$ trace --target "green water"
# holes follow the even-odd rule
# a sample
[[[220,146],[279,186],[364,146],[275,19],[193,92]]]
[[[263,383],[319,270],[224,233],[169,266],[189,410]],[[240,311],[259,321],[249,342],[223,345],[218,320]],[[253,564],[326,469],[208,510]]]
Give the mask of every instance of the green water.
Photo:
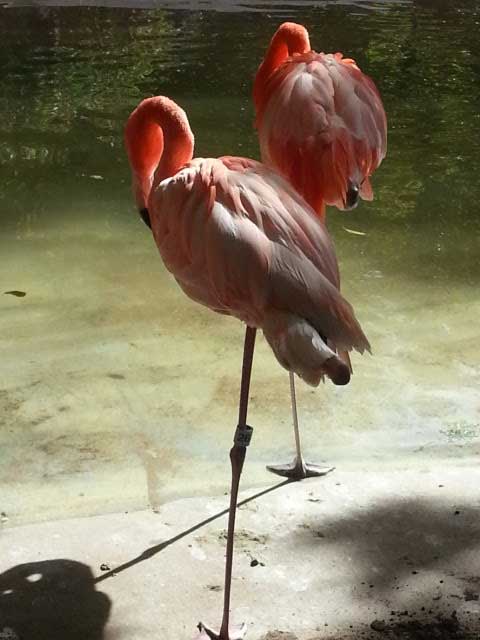
[[[251,99],[251,81],[271,36],[280,22],[289,19],[306,24],[315,50],[342,51],[374,78],[383,98],[389,122],[388,156],[373,178],[375,200],[349,213],[328,212],[328,224],[336,243],[345,293],[354,305],[374,349],[374,357],[354,357],[355,376],[347,389],[299,387],[299,398],[305,445],[311,457],[344,466],[461,464],[480,451],[479,281],[480,271],[480,1],[424,0],[413,2],[274,3],[205,3],[202,12],[183,2],[143,9],[102,7],[0,6],[0,184],[0,370],[0,480],[4,488],[0,510],[9,513],[10,522],[159,504],[170,496],[223,491],[228,478],[227,453],[235,420],[242,341],[241,325],[189,303],[164,271],[152,240],[134,210],[122,137],[123,122],[143,96],[166,94],[185,107],[196,136],[196,155],[234,154],[258,157]],[[263,464],[291,455],[288,379],[260,340],[253,381],[251,421],[256,428],[245,483],[268,483]],[[14,290],[27,293],[23,298],[2,293]]]

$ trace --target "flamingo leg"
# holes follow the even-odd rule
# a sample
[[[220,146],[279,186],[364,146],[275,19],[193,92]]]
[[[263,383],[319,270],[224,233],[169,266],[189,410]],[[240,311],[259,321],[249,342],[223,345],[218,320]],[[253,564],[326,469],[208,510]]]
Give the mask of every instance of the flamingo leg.
[[[246,449],[250,442],[253,429],[246,423],[251,372],[256,333],[256,329],[247,327],[245,337],[238,425],[235,432],[234,444],[230,451],[230,455],[232,474],[226,554],[224,601],[223,617],[220,632],[217,633],[202,623],[198,625],[200,633],[195,640],[241,640],[247,631],[245,623],[235,628],[230,628],[229,621],[234,539],[235,522],[240,478],[246,454]]]
[[[290,384],[290,390],[296,452],[295,458],[292,463],[286,464],[268,465],[267,469],[275,474],[295,480],[299,480],[310,477],[317,477],[325,475],[333,470],[335,467],[326,467],[311,463],[305,462],[301,451],[301,447],[296,398],[294,373],[289,372]]]

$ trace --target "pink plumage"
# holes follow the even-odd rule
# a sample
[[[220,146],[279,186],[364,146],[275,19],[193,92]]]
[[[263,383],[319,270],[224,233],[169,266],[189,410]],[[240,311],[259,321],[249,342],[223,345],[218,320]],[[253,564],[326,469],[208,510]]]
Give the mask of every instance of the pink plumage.
[[[371,201],[373,194],[369,178],[385,157],[387,129],[386,116],[379,93],[373,81],[359,69],[354,60],[343,58],[342,53],[328,54],[311,52],[308,33],[300,24],[284,23],[276,32],[256,76],[254,87],[254,99],[256,110],[256,122],[263,162],[281,172],[304,197],[320,216],[324,216],[325,203],[343,209],[354,205],[358,196]]]
[[[340,294],[337,262],[332,242],[324,225],[300,195],[277,173],[257,162],[244,158],[192,159],[193,137],[185,113],[167,98],[152,98],[143,101],[130,117],[126,130],[126,142],[132,169],[134,188],[140,210],[147,210],[154,238],[166,266],[189,297],[217,312],[229,314],[255,328],[261,328],[280,363],[315,386],[325,373],[339,385],[348,381],[347,368],[331,349],[364,351],[369,345],[349,303]],[[148,162],[140,161],[143,147],[148,149]],[[159,135],[156,129],[161,128],[164,134]]]

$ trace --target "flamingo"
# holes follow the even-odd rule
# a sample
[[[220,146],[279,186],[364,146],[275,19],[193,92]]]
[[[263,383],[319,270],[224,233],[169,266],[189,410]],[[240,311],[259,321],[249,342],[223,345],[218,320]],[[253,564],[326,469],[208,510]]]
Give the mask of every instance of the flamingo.
[[[329,54],[311,51],[308,31],[300,24],[287,22],[281,25],[275,33],[255,77],[253,94],[262,162],[281,173],[304,197],[321,219],[325,220],[325,204],[333,205],[340,209],[351,209],[357,205],[359,198],[372,201],[373,195],[370,177],[385,156],[387,128],[386,117],[380,95],[373,81],[361,71],[353,59],[345,58],[341,53]],[[301,452],[293,372],[289,372],[296,453],[293,463],[267,466],[272,472],[295,479],[323,475],[333,468],[306,463]],[[349,355],[344,353],[344,358],[351,370]]]
[[[245,626],[231,630],[229,617],[235,516],[240,478],[252,429],[247,423],[248,398],[256,330],[261,328],[279,363],[288,370],[296,373],[311,385],[317,385],[325,375],[335,384],[346,384],[350,377],[349,368],[336,353],[336,349],[364,351],[370,347],[351,306],[338,291],[339,275],[333,244],[323,223],[290,184],[274,171],[253,160],[237,157],[193,158],[194,138],[185,112],[168,97],[152,97],[142,101],[129,117],[125,129],[125,142],[132,173],[134,195],[141,217],[150,228],[164,263],[184,292],[193,300],[219,313],[231,315],[246,324],[238,423],[230,456],[232,473],[227,543],[223,616],[219,634],[200,622],[198,640],[243,638]]]

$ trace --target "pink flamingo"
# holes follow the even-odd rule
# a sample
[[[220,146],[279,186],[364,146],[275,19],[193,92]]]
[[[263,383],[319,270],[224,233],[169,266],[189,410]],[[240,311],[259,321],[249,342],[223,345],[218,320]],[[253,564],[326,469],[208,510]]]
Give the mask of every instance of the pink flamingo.
[[[245,626],[234,632],[229,629],[230,595],[235,515],[240,477],[252,430],[246,423],[250,377],[256,331],[260,327],[280,364],[315,386],[326,375],[336,384],[347,384],[350,376],[349,367],[335,354],[335,349],[365,351],[370,347],[351,307],[338,290],[339,277],[334,248],[323,223],[303,199],[281,176],[259,163],[249,159],[232,157],[192,159],[194,140],[186,115],[180,107],[167,97],[153,97],[142,101],[129,117],[125,132],[125,141],[132,172],[134,193],[140,213],[151,230],[165,265],[189,297],[217,312],[234,316],[247,325],[245,340],[238,424],[230,453],[232,477],[227,543],[223,618],[219,635],[200,623],[200,639],[217,638],[224,640],[243,637]]]
[[[253,92],[262,162],[281,173],[304,197],[321,219],[325,219],[325,204],[333,205],[341,209],[350,209],[356,206],[360,197],[366,200],[374,198],[369,177],[380,164],[386,153],[386,117],[380,96],[372,80],[360,71],[354,60],[345,58],[339,53],[331,54],[317,53],[311,50],[308,32],[301,24],[284,23],[276,31],[256,75]],[[269,465],[270,471],[296,479],[328,473],[333,469],[305,463],[301,451],[296,407],[294,376],[290,372],[290,381],[296,453],[293,463],[285,465]],[[344,359],[352,370],[347,354],[343,354]]]

